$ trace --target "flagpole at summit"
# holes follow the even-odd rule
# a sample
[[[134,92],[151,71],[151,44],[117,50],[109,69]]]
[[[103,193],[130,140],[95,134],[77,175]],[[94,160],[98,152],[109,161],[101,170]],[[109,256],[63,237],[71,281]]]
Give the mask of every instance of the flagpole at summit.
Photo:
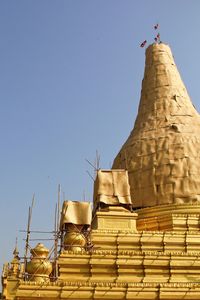
[[[161,42],[160,38],[160,34],[161,33],[157,32],[157,34],[154,38],[154,40],[155,42],[160,44]],[[154,26],[154,30],[158,31],[159,28],[160,27],[158,23],[155,25]]]
[[[158,30],[160,26],[159,27],[159,23],[158,23],[153,26],[155,27],[153,27],[156,32],[157,30],[157,33],[155,37],[154,38],[154,42],[160,44],[161,43],[160,34],[158,31]],[[140,45],[141,48],[144,48],[147,43],[147,42],[146,38]]]

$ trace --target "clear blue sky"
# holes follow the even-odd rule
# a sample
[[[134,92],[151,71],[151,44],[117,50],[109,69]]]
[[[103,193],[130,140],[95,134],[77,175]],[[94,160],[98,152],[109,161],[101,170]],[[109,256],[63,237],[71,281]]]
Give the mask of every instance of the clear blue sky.
[[[159,21],[162,41],[170,44],[179,70],[196,107],[200,109],[200,77],[199,73],[200,67],[199,51],[200,45],[200,1],[177,0],[173,1],[133,0],[42,0],[38,1],[28,0],[9,1],[1,0],[0,5],[0,132],[1,140],[0,161],[0,267],[3,261],[11,259],[16,236],[18,236],[21,256],[24,248],[23,235],[18,230],[26,228],[28,206],[35,191],[36,198],[31,229],[52,230],[54,222],[54,209],[57,198],[57,186],[60,182],[66,199],[83,200],[84,191],[88,200],[92,200],[93,183],[85,171],[94,172],[86,162],[84,158],[94,161],[96,148],[101,156],[101,168],[109,168],[116,154],[132,129],[138,105],[144,66],[144,50],[138,46],[145,39],[152,44],[154,35],[153,25]]]

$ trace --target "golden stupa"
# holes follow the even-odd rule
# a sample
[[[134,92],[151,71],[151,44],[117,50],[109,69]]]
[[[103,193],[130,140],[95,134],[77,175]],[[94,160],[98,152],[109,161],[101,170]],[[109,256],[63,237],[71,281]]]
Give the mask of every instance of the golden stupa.
[[[11,300],[46,299],[71,299],[75,300],[104,299],[144,299],[185,299],[200,299],[200,153],[200,116],[193,106],[178,72],[169,46],[159,42],[151,45],[147,48],[145,69],[138,115],[132,132],[115,159],[111,170],[97,170],[94,186],[93,211],[90,202],[64,201],[61,212],[59,228],[55,233],[55,242],[54,257],[51,258],[49,251],[43,244],[38,244],[30,250],[31,257],[20,258],[16,247],[13,253],[14,257],[10,263],[4,265],[2,276],[2,298]]]

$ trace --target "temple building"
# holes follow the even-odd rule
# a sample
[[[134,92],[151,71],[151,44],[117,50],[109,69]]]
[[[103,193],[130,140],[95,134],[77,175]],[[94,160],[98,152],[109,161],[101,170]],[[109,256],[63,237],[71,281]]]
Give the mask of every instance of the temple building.
[[[8,300],[61,299],[86,300],[93,299],[98,300],[119,299],[124,300],[145,299],[185,299],[200,299],[200,117],[193,105],[177,69],[169,46],[161,42],[150,45],[146,50],[145,69],[138,112],[134,127],[115,159],[111,170],[97,169],[94,185],[93,203],[66,200],[63,204],[59,220],[59,227],[55,234],[54,256],[41,242],[30,249],[30,256],[20,257],[17,248],[14,249],[12,262],[4,264],[2,275],[2,298]]]

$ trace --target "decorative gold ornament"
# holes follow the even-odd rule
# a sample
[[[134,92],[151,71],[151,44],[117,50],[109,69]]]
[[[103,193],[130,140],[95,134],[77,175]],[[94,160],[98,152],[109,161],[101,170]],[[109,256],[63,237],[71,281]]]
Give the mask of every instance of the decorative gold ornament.
[[[43,244],[39,243],[38,243],[36,247],[32,249],[31,250],[32,257],[30,261],[27,263],[26,270],[27,274],[28,272],[29,279],[30,281],[43,282],[49,281],[49,276],[52,271],[52,265],[48,258],[49,251]]]
[[[18,246],[16,246],[13,252],[13,256],[14,256],[10,264],[11,266],[9,271],[10,275],[15,276],[13,277],[17,277],[19,275],[20,267],[20,262],[19,253],[17,247]]]
[[[66,250],[79,251],[83,251],[85,248],[87,241],[86,243],[86,239],[83,233],[82,232],[83,227],[84,226],[80,225],[67,224],[67,230],[64,237],[64,249]]]

